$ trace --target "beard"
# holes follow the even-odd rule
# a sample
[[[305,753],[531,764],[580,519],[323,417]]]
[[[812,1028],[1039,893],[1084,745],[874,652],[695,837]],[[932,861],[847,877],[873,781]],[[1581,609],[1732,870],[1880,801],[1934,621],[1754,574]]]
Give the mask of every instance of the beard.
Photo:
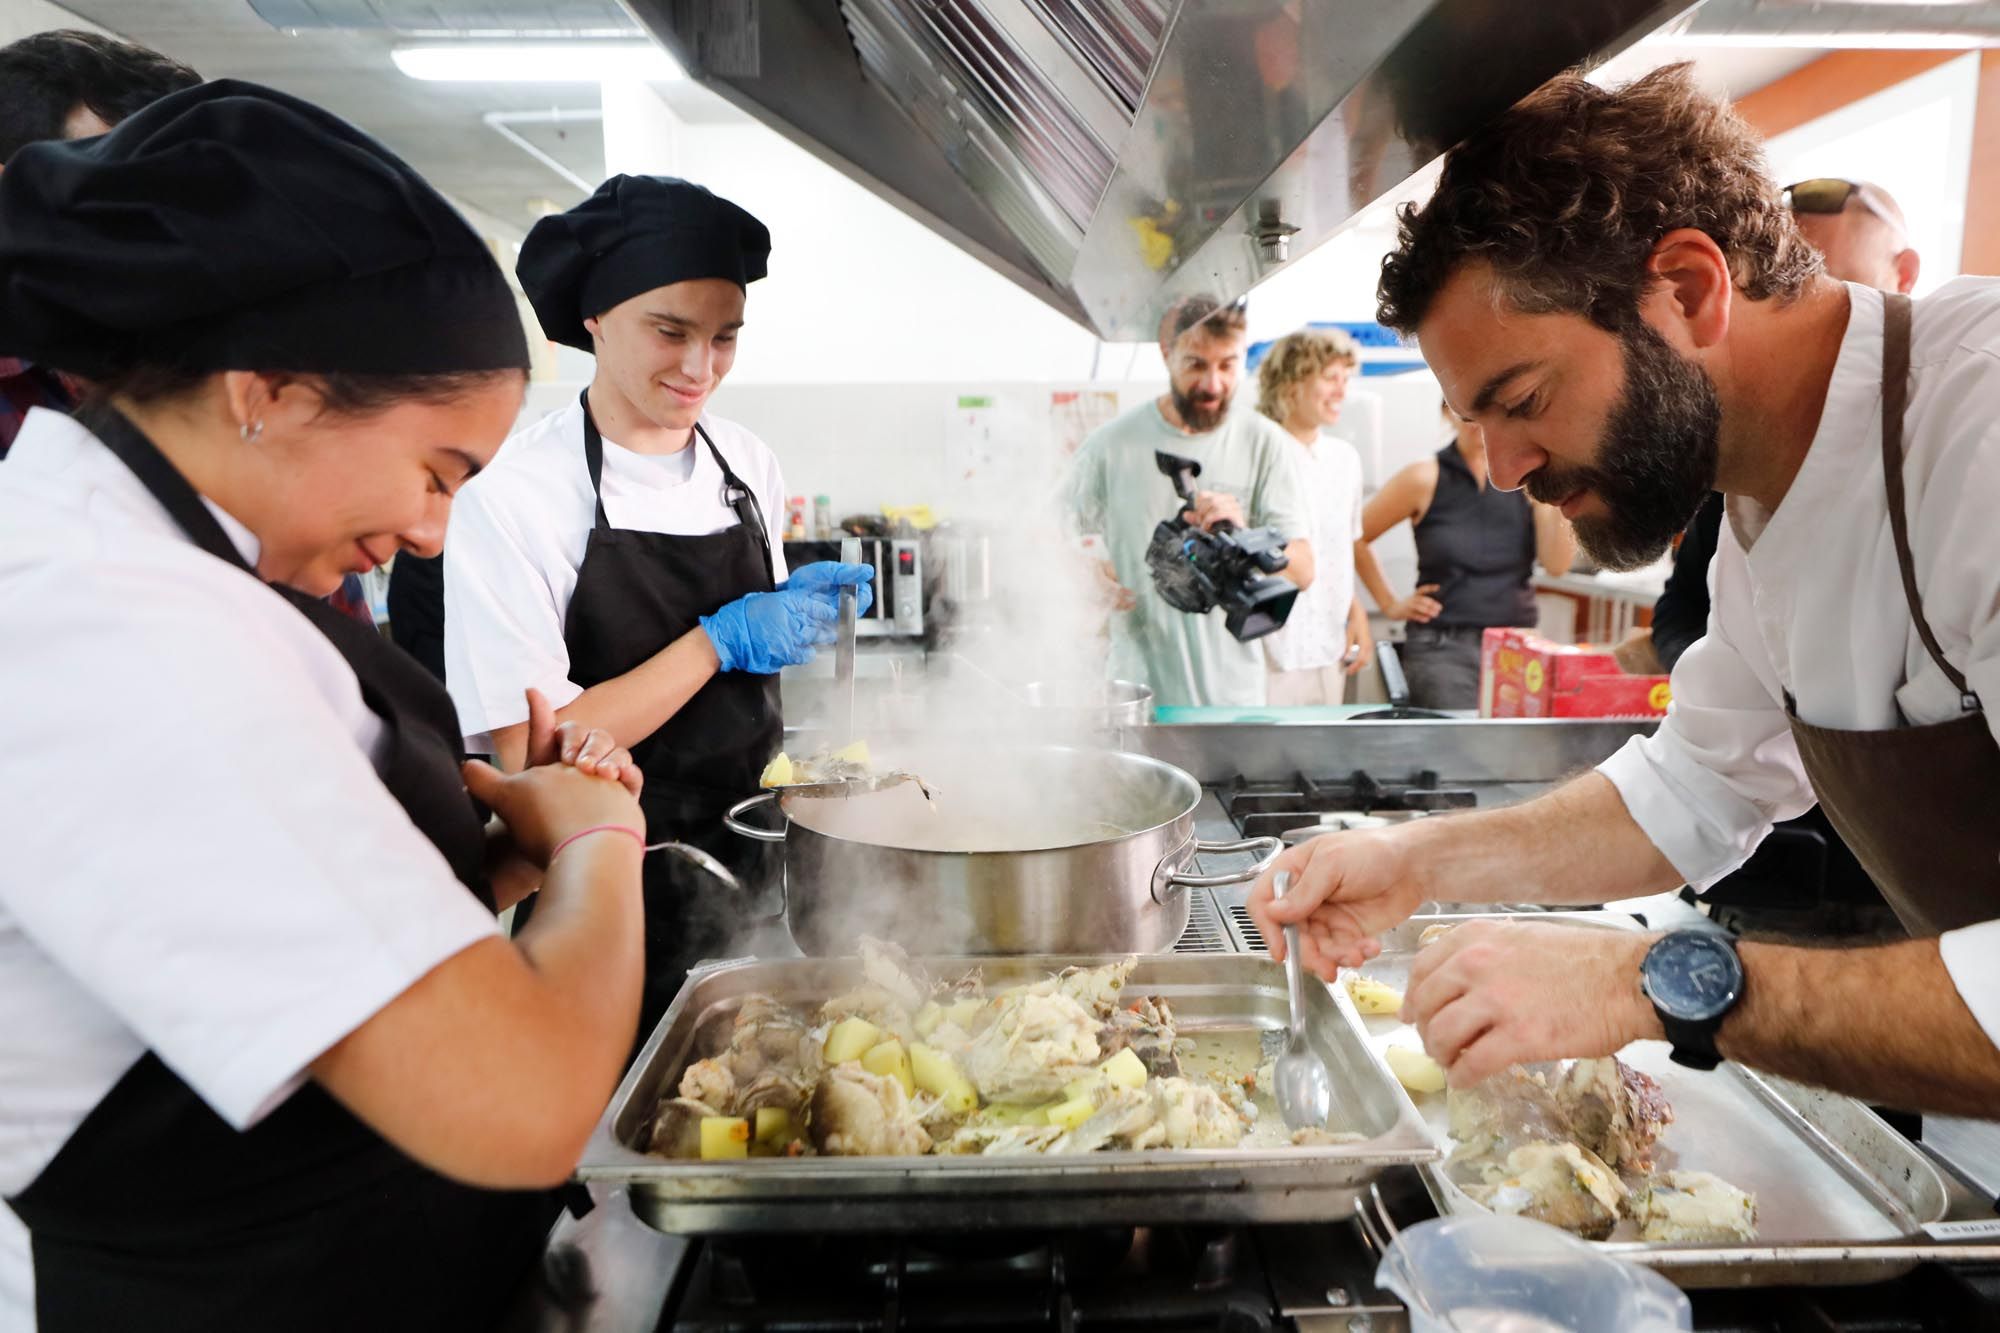
[[[1547,465],[1528,478],[1525,488],[1535,500],[1554,505],[1587,488],[1603,503],[1606,513],[1576,518],[1573,525],[1581,548],[1602,568],[1629,571],[1652,563],[1663,556],[1714,487],[1718,462],[1721,407],[1713,383],[1701,367],[1677,353],[1656,331],[1642,323],[1621,336],[1626,381],[1591,465],[1559,468]]]
[[[1192,396],[1175,386],[1171,390],[1171,398],[1177,414],[1190,433],[1201,434],[1216,430],[1227,418],[1232,399],[1231,394]]]

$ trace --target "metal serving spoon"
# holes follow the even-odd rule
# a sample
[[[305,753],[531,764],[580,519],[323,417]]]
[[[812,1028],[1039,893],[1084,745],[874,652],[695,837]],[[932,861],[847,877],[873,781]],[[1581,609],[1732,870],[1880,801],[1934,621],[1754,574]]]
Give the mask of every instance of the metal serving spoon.
[[[1319,1055],[1309,1047],[1306,1034],[1306,1000],[1304,971],[1299,956],[1298,926],[1289,923],[1282,928],[1287,953],[1285,962],[1291,1011],[1291,1026],[1287,1045],[1275,1064],[1275,1099],[1287,1130],[1325,1127],[1331,1104],[1331,1077]],[[1291,886],[1292,873],[1280,870],[1273,881],[1274,900],[1282,899]]]

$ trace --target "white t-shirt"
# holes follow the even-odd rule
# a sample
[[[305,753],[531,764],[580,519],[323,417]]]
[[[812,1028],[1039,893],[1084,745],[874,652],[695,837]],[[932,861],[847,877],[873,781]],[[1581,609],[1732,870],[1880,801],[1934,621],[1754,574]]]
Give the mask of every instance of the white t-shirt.
[[[495,923],[377,779],[374,761],[384,730],[362,701],[355,675],[317,628],[253,577],[195,548],[122,463],[66,416],[34,411],[0,470],[0,617],[9,628],[0,661],[0,806],[8,836],[0,865],[0,1139],[0,1195],[25,1189],[129,1068],[150,1048],[230,1125],[247,1128],[303,1084],[308,1064],[445,959],[497,932]],[[0,1329],[34,1327],[28,1239],[11,1210],[0,1207]],[[247,528],[210,506],[249,561],[257,546]]]
[[[1654,736],[1634,739],[1601,766],[1641,828],[1690,884],[1707,885],[1741,864],[1777,821],[1795,817],[1814,803],[1782,702],[1789,689],[1805,721],[1822,727],[1875,731],[1961,717],[1960,697],[1924,648],[1907,607],[1889,523],[1881,458],[1882,295],[1850,283],[1851,312],[1816,435],[1789,491],[1776,512],[1735,497],[1709,571],[1712,600],[1707,632],[1675,664],[1670,712]],[[1922,606],[1943,651],[1984,702],[1988,728],[2000,728],[2000,430],[2000,279],[1962,277],[1915,304],[1904,465],[1911,545]],[[2000,920],[1946,933],[1940,947],[1958,990],[1989,1036],[2000,1039]]]
[[[1362,531],[1363,478],[1359,454],[1349,442],[1323,432],[1311,446],[1294,442],[1310,521],[1309,538],[1314,557],[1314,580],[1297,598],[1283,628],[1263,639],[1272,667],[1279,671],[1314,670],[1339,665],[1347,647],[1347,622],[1356,584],[1352,550]]]
[[[491,752],[490,732],[526,721],[525,689],[538,688],[557,709],[573,701],[585,688],[572,681],[563,625],[596,516],[583,451],[583,412],[575,401],[510,437],[493,463],[462,489],[454,502],[444,551],[446,678],[472,753]],[[668,457],[635,453],[606,439],[600,492],[612,528],[680,535],[708,535],[726,530],[740,521],[725,500],[722,470],[701,440]],[[753,492],[766,524],[776,579],[787,577],[782,545],[783,481],[775,454],[747,429],[723,419],[705,415],[700,422],[733,471]]]

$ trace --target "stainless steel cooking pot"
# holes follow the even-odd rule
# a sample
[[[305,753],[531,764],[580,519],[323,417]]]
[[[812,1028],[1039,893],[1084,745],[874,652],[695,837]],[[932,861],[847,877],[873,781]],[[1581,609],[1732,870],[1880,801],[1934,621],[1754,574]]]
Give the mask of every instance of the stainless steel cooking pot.
[[[1165,951],[1183,934],[1189,917],[1188,889],[1238,884],[1257,876],[1281,848],[1276,837],[1204,844],[1195,838],[1193,814],[1202,792],[1190,774],[1155,759],[1121,752],[1038,747],[1004,750],[896,754],[895,765],[921,774],[932,797],[912,782],[855,795],[761,793],[733,806],[724,822],[739,835],[785,845],[786,918],[794,941],[809,956],[849,954],[862,934],[893,940],[917,954],[1014,954]],[[1258,852],[1255,865],[1222,874],[1191,873],[1197,854]],[[774,802],[789,825],[782,831],[755,827],[742,819],[750,810]]]
[[[1072,734],[1092,730],[1112,730],[1149,725],[1153,720],[1154,692],[1148,685],[1131,681],[1094,679],[1032,682],[1021,687],[1021,696],[1041,719]]]

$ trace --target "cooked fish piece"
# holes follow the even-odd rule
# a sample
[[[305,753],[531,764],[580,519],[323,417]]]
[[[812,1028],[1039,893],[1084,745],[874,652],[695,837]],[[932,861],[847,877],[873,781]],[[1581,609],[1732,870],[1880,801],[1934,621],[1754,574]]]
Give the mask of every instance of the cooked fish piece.
[[[1466,1194],[1498,1213],[1517,1215],[1548,1223],[1588,1239],[1603,1240],[1611,1234],[1625,1205],[1626,1189],[1616,1176],[1594,1155],[1570,1142],[1538,1142],[1521,1145],[1508,1154],[1504,1165],[1489,1165],[1487,1184],[1464,1186]]]
[[[939,1153],[966,1155],[1019,1155],[1049,1151],[1063,1132],[1052,1126],[1005,1126],[994,1124],[973,1124],[961,1128],[938,1148]]]
[[[1569,1118],[1541,1077],[1517,1064],[1472,1088],[1447,1090],[1450,1135],[1464,1145],[1492,1138],[1511,1143],[1534,1140],[1555,1141],[1574,1137]]]
[[[748,1084],[768,1070],[778,1070],[809,1081],[820,1065],[819,1044],[802,1018],[766,996],[751,996],[739,1008],[727,1047],[716,1059],[726,1066],[737,1085]]]
[[[1366,1141],[1366,1135],[1349,1131],[1331,1131],[1323,1128],[1310,1126],[1294,1131],[1290,1140],[1294,1146],[1308,1147],[1319,1146],[1334,1146]]]
[[[681,1078],[678,1089],[681,1097],[719,1108],[731,1108],[736,1100],[736,1081],[730,1066],[721,1059],[710,1058],[696,1062],[688,1067]]]
[[[700,1126],[703,1118],[720,1116],[721,1112],[714,1107],[689,1098],[663,1099],[655,1109],[646,1137],[647,1151],[666,1157],[692,1158],[700,1156]]]
[[[1420,932],[1418,939],[1418,949],[1421,950],[1435,943],[1456,927],[1456,923],[1443,922],[1430,925]]]
[[[929,1151],[932,1143],[902,1085],[895,1079],[870,1073],[855,1064],[833,1066],[820,1078],[811,1098],[810,1134],[815,1147],[825,1155],[888,1156],[917,1155]]]
[[[1656,1143],[1673,1119],[1673,1111],[1657,1081],[1614,1058],[1575,1060],[1556,1082],[1553,1091],[1556,1102],[1569,1119],[1576,1141],[1612,1167],[1642,1173],[1651,1170]]]
[[[1097,1040],[1098,1020],[1068,995],[1018,991],[1007,994],[994,1006],[991,1024],[973,1038],[964,1053],[964,1067],[984,1102],[1032,1104],[1049,1100],[1068,1083],[1084,1074],[1100,1058]]]
[[[934,989],[930,979],[911,963],[906,952],[895,944],[864,936],[857,943],[866,981],[888,993],[897,1004],[910,1011],[917,1010]]]
[[[829,999],[820,1007],[819,1016],[821,1023],[831,1023],[847,1017],[861,1017],[907,1045],[916,1039],[914,1024],[913,1007],[904,1005],[895,993],[871,981],[865,981],[852,989]]]
[[[1657,1174],[1633,1192],[1632,1213],[1641,1226],[1641,1238],[1647,1242],[1718,1244],[1748,1243],[1756,1238],[1756,1197],[1709,1173],[1678,1170]]]
[[[1165,1131],[1160,1122],[1160,1107],[1147,1089],[1110,1088],[1101,1093],[1097,1110],[1081,1124],[1058,1139],[1048,1150],[1052,1153],[1086,1153],[1109,1147],[1149,1147],[1164,1139]]]
[[[1146,1067],[1149,1074],[1158,1077],[1176,1076],[1182,1073],[1175,1021],[1170,1007],[1163,997],[1150,997],[1126,1007],[1114,1009],[1099,1030],[1098,1037],[1101,1058],[1108,1058],[1122,1049],[1131,1049]]]
[[[1123,989],[1136,963],[1136,957],[1127,957],[1119,963],[1091,968],[1070,968],[1058,975],[1056,981],[1058,991],[1070,997],[1102,1018],[1108,1018],[1120,1008]]]
[[[1238,1146],[1249,1129],[1248,1122],[1232,1108],[1215,1087],[1180,1078],[1150,1080],[1147,1086],[1157,1103],[1160,1122],[1165,1128],[1165,1145],[1174,1148],[1230,1148]]]
[[[801,1121],[811,1095],[812,1084],[780,1069],[768,1068],[749,1083],[736,1088],[734,1097],[728,1104],[728,1114],[752,1118],[759,1109],[782,1109],[788,1112],[795,1124]]]

